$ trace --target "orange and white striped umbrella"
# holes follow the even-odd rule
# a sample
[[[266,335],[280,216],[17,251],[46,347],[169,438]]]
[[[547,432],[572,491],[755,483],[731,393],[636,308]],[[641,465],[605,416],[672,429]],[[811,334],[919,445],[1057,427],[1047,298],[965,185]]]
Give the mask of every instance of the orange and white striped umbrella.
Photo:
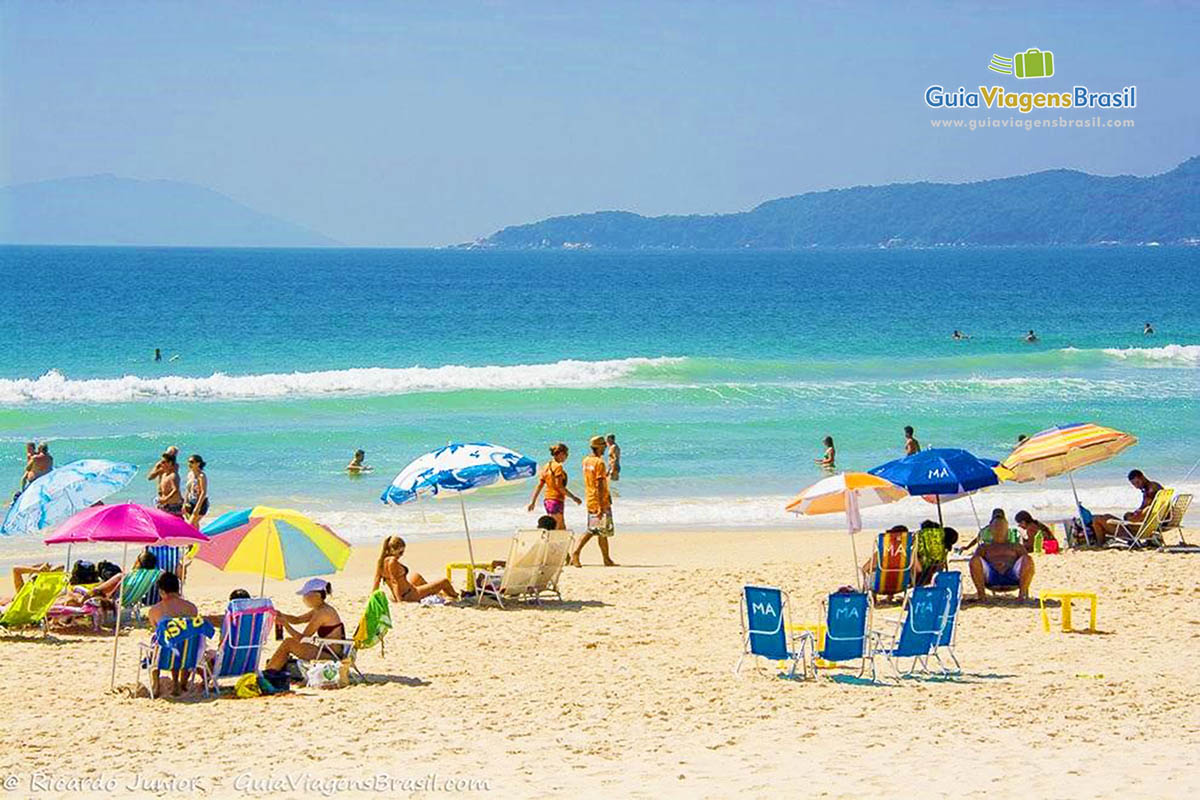
[[[1092,423],[1076,423],[1047,429],[1034,434],[1017,446],[1000,466],[1012,473],[1012,481],[1029,482],[1068,473],[1085,466],[1109,459],[1137,442],[1137,436]]]
[[[856,507],[867,507],[894,502],[908,496],[908,492],[903,488],[883,478],[860,472],[846,472],[827,477],[804,489],[785,506],[786,510],[794,513],[809,515],[852,511]]]

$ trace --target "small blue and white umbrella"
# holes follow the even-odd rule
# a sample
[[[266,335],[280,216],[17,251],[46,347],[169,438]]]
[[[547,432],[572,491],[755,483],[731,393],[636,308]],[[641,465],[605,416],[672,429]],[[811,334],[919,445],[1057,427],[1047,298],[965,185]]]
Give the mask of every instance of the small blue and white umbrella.
[[[30,483],[11,505],[0,528],[0,533],[7,535],[33,532],[50,527],[91,506],[118,491],[129,483],[138,469],[134,464],[100,459],[85,459],[72,462],[54,469]]]
[[[398,505],[414,501],[423,495],[436,496],[444,492],[453,492],[459,495],[471,563],[475,564],[463,493],[487,486],[528,479],[536,473],[537,461],[503,447],[486,443],[451,443],[443,447],[421,456],[404,468],[384,491],[381,497],[382,503]]]

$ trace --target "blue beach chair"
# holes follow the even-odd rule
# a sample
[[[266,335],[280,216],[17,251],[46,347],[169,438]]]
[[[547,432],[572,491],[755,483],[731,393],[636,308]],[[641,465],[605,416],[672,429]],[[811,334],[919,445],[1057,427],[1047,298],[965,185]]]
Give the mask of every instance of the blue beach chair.
[[[141,684],[142,673],[147,675],[146,685],[152,699],[157,691],[157,673],[161,671],[182,672],[200,672],[205,695],[208,696],[208,682],[205,676],[207,670],[203,660],[207,640],[215,634],[215,628],[202,616],[190,617],[177,617],[161,620],[156,627],[151,643],[139,645],[140,653],[138,680]]]
[[[794,678],[797,669],[803,662],[803,651],[796,652],[791,644],[789,633],[784,621],[787,598],[780,588],[745,585],[741,600],[741,617],[743,632],[744,650],[734,669],[736,675],[739,671],[746,656],[756,656],[770,660],[790,662],[792,667],[787,677]]]
[[[954,649],[957,636],[957,616],[960,609],[963,594],[962,577],[962,572],[948,570],[937,573],[933,584],[934,588],[942,588],[949,592],[949,606],[945,625],[935,647],[934,654],[942,668],[943,672],[961,674],[962,670]],[[949,671],[941,658],[940,653],[943,649],[953,663],[954,669]]]
[[[275,610],[269,598],[254,598],[229,601],[222,624],[220,641],[211,671],[206,676],[207,682],[214,692],[218,690],[218,681],[223,678],[239,678],[247,673],[261,674],[261,658],[273,627]]]
[[[869,596],[866,592],[834,592],[823,603],[826,631],[823,647],[817,650],[813,634],[804,633],[808,646],[818,659],[836,663],[856,660],[860,662],[858,676],[862,677],[870,663],[872,681],[876,679],[872,645],[873,635],[870,625],[872,609]],[[814,658],[812,665],[812,675],[816,678],[817,668]],[[803,642],[800,650],[806,649]]]
[[[903,620],[897,621],[888,621],[896,627],[888,643],[876,650],[877,654],[885,656],[897,676],[910,676],[919,670],[924,673],[929,672],[928,658],[935,655],[946,627],[950,606],[950,592],[947,588],[935,586],[914,588],[905,603]],[[911,664],[907,670],[901,670],[899,660],[911,657]]]
[[[157,568],[163,572],[175,573],[179,577],[182,586],[183,578],[181,566],[182,560],[183,548],[177,546],[155,545],[146,547],[150,553],[155,556]],[[152,584],[145,598],[144,603],[147,607],[157,604],[161,598],[157,586]]]

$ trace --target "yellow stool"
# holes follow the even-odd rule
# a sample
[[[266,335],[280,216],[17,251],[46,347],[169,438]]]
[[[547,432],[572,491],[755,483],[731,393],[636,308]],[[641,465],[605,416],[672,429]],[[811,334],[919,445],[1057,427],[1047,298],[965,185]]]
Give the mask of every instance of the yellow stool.
[[[451,562],[446,565],[446,578],[452,583],[453,574],[454,570],[464,570],[467,574],[467,582],[466,586],[468,590],[474,590],[475,584],[475,570],[479,568],[479,564],[472,565],[470,562]]]
[[[816,645],[816,650],[819,651],[823,649],[825,642],[828,627],[824,624],[794,624],[788,626],[790,632],[795,633],[809,632],[813,635]],[[831,668],[836,668],[836,664],[817,657],[814,662],[818,667],[830,669]]]
[[[1061,627],[1064,632],[1072,632],[1072,601],[1077,599],[1090,601],[1090,618],[1088,631],[1092,632],[1096,631],[1097,598],[1095,593],[1085,592],[1059,591],[1039,591],[1039,602],[1043,629],[1045,633],[1050,631],[1050,618],[1044,602],[1048,599],[1058,599],[1061,603]]]

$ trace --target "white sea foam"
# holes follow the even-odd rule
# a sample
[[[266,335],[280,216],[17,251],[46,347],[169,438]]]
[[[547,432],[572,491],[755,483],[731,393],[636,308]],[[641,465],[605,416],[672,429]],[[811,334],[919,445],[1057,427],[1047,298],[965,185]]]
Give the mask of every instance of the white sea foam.
[[[161,400],[235,400],[342,395],[393,395],[478,389],[517,390],[603,386],[631,377],[639,368],[672,364],[684,360],[669,358],[631,358],[594,361],[567,360],[546,364],[499,366],[458,366],[391,368],[361,368],[311,372],[276,373],[235,376],[218,373],[205,377],[169,376],[150,378],[129,375],[118,378],[72,379],[53,369],[37,379],[0,380],[0,404],[60,403],[101,404]]]
[[[1126,362],[1138,362],[1159,365],[1200,365],[1200,345],[1189,345],[1169,344],[1164,346],[1151,348],[1107,348],[1102,351],[1105,355]]]

